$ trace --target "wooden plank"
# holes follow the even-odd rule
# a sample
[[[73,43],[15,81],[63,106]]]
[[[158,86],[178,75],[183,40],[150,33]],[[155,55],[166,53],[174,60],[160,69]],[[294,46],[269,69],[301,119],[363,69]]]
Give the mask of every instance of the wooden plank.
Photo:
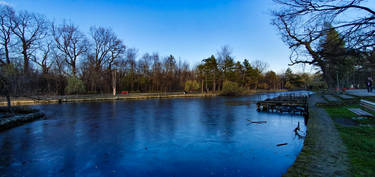
[[[359,100],[362,102],[370,105],[375,106],[375,103],[372,102],[367,100]]]
[[[375,103],[372,102],[367,100],[360,100],[360,105],[369,109],[375,111]]]
[[[266,121],[254,121],[247,119],[250,123],[251,124],[263,124],[268,122]]]
[[[287,143],[283,143],[275,145],[279,147],[280,146],[284,146],[289,144]]]
[[[373,115],[359,108],[349,108],[347,109],[359,116],[366,116],[373,117]]]
[[[375,107],[367,104],[363,104],[361,103],[360,105],[370,110],[375,111]]]
[[[367,105],[360,105],[370,110],[375,111],[375,108]]]

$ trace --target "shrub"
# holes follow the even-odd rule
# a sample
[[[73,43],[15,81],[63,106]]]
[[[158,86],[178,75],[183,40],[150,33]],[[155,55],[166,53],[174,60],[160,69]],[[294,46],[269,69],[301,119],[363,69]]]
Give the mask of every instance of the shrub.
[[[200,88],[199,83],[195,80],[187,80],[185,83],[185,91],[189,91],[188,92],[195,90],[198,90]]]
[[[288,89],[293,89],[296,87],[288,81],[287,81],[285,85],[285,88]]]
[[[85,92],[85,87],[82,80],[79,79],[75,77],[69,77],[68,80],[67,87],[66,85],[65,92],[68,94],[80,94]]]
[[[222,90],[221,95],[226,96],[234,96],[241,95],[242,93],[242,88],[235,82],[228,81],[224,81]]]

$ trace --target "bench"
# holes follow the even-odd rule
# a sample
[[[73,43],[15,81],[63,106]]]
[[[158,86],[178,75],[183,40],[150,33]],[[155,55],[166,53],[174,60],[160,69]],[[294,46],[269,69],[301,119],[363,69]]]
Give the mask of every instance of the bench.
[[[374,103],[370,101],[364,100],[360,100],[360,105],[372,111],[375,111],[375,103]]]
[[[348,110],[352,112],[358,116],[369,117],[373,117],[373,115],[359,108],[348,108]]]

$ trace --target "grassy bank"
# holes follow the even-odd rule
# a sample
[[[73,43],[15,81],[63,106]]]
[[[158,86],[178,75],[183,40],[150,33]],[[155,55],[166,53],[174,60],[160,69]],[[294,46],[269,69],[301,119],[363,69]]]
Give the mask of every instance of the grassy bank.
[[[354,108],[361,107],[357,104],[349,104],[351,105],[339,106],[324,107],[325,109],[334,121],[336,126],[339,131],[345,145],[347,146],[348,154],[351,164],[351,176],[375,176],[375,127],[374,129],[375,122],[374,118],[370,118],[359,120],[353,120],[353,118],[357,116],[346,108]],[[371,113],[375,116],[375,112],[368,110],[364,110]]]
[[[302,150],[294,163],[283,176],[332,176],[349,176],[347,158],[342,152],[346,151],[345,147],[342,142],[339,133],[334,124],[334,123],[325,110],[315,105],[318,103],[326,102],[318,95],[312,95],[309,99],[309,117],[307,125],[307,131]]]
[[[27,123],[35,120],[44,118],[44,113],[40,112],[40,110],[28,108],[26,107],[13,107],[11,112],[5,108],[0,107],[0,131],[12,128],[13,127]]]

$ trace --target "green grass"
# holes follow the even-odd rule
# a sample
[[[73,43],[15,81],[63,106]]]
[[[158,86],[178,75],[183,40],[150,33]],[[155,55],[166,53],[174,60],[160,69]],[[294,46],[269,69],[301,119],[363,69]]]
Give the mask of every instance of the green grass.
[[[362,97],[362,99],[370,101],[375,102],[375,97]]]
[[[352,106],[326,106],[324,107],[327,112],[330,116],[330,117],[335,118],[347,118],[352,119],[350,118],[357,116],[352,112],[347,109],[350,108],[354,108],[359,107],[358,105],[354,105]]]
[[[330,116],[330,117],[334,119],[338,118],[342,118],[351,119],[354,117],[358,117],[357,115],[347,109],[350,108],[360,108],[365,111],[372,114],[373,115],[375,115],[375,111],[370,110],[366,108],[362,107],[358,104],[351,104],[353,105],[339,106],[320,106],[323,107],[325,109]],[[357,120],[352,120],[359,123],[360,124],[375,124],[375,119],[373,118],[367,118],[369,119]]]
[[[370,127],[362,126],[350,127],[342,126],[336,123],[336,126],[348,150],[348,156],[351,161],[351,170],[352,176],[375,176],[375,127]],[[340,106],[334,106],[324,107],[332,119],[339,118],[345,118],[350,119],[357,116],[346,108],[356,108],[360,107],[357,103],[352,105]],[[375,124],[375,120],[373,119],[361,120],[357,120],[358,123],[365,124]],[[375,115],[375,112],[361,108],[363,109]]]
[[[353,176],[375,176],[375,127],[344,127],[337,124],[337,127],[343,140],[347,147],[348,151],[348,155],[351,160],[351,166],[352,164],[351,171]]]

